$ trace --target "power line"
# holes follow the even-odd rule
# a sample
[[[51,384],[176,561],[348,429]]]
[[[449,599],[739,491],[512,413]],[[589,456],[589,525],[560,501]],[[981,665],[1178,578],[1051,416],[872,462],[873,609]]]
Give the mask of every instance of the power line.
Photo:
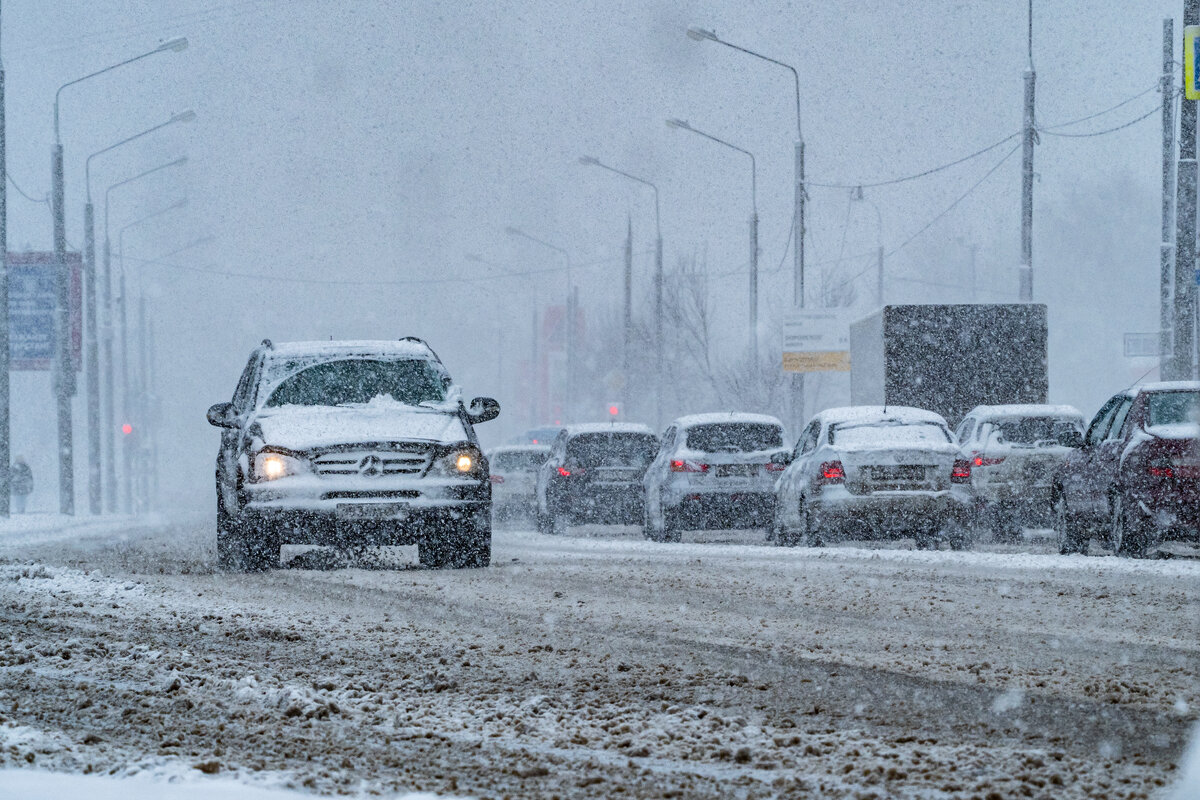
[[[1144,114],[1134,119],[1114,127],[1098,131],[1086,133],[1071,133],[1057,132],[1038,128],[1039,132],[1046,133],[1047,135],[1065,138],[1089,138],[1107,135],[1129,127],[1148,118],[1153,115],[1162,111],[1160,103]]]
[[[853,189],[858,188],[872,188],[897,184],[914,180],[948,169],[985,154],[999,147],[1014,138],[1021,135],[1019,131],[1013,133],[994,143],[961,158],[911,175],[881,181],[850,183],[825,183],[810,181],[805,181],[806,185],[828,188]]]
[[[172,270],[219,276],[280,283],[289,283],[310,285],[359,286],[435,285],[457,283],[483,283],[501,279],[558,273],[566,271],[564,266],[544,269],[502,273],[485,276],[396,280],[350,280],[305,278],[290,276],[277,276],[189,266],[162,261],[123,256],[127,260],[146,265],[157,266]],[[572,269],[584,269],[623,261],[623,255],[574,264]],[[641,251],[635,255],[650,256],[654,251]]]
[[[1038,130],[1047,131],[1072,126],[1099,117],[1116,110],[1144,96],[1149,93],[1158,89],[1160,84],[1156,81],[1153,85],[1137,94],[1123,100],[1115,105],[1098,112],[1066,122],[1045,126],[1041,126]]]
[[[45,204],[49,205],[49,197],[35,198],[30,195],[21,188],[12,177],[11,173],[7,173],[6,176],[9,182],[17,191],[20,194],[29,201],[40,204]]]

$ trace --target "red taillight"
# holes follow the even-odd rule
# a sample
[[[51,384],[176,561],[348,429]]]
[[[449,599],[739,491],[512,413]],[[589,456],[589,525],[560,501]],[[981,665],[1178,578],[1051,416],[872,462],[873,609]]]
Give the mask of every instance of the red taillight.
[[[774,462],[770,462],[765,465],[766,470],[769,472],[781,472],[786,469],[786,465]]]
[[[671,471],[676,472],[704,473],[708,471],[710,465],[684,460],[672,460],[670,465]]]
[[[976,467],[993,466],[1001,464],[1005,460],[1004,457],[990,457],[977,454],[972,461],[967,464],[968,472],[972,463]]]
[[[844,483],[845,479],[845,469],[840,461],[823,462],[820,467],[820,478],[819,483],[826,484],[837,484]]]
[[[951,483],[970,483],[971,479],[971,466],[972,462],[964,459],[956,459],[952,468],[951,479]],[[976,457],[976,465],[980,461],[979,457]]]
[[[571,476],[572,472],[568,469],[561,466],[557,468],[558,473],[563,477],[567,477]]]
[[[1174,465],[1169,458],[1158,458],[1149,462],[1148,467],[1148,473],[1151,477],[1163,479],[1173,479],[1175,475]]]
[[[504,483],[504,478],[500,475],[492,474],[489,479],[492,484],[500,484]]]

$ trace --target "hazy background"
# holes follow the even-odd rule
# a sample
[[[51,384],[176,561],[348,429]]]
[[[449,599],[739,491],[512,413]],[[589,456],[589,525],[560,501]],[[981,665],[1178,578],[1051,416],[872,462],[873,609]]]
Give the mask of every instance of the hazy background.
[[[680,255],[702,257],[712,275],[746,269],[750,179],[744,157],[662,123],[674,115],[755,152],[758,159],[764,342],[791,301],[791,256],[784,257],[792,209],[794,102],[790,73],[715,44],[685,38],[688,23],[796,65],[800,72],[809,176],[814,182],[867,182],[912,173],[968,154],[1020,129],[1025,54],[1025,0],[850,2],[368,2],[299,0],[243,2],[10,0],[2,5],[10,174],[35,199],[48,193],[55,87],[181,34],[190,38],[188,51],[151,58],[64,92],[62,126],[67,158],[68,239],[82,246],[83,166],[86,155],[190,107],[200,116],[94,162],[92,195],[101,204],[106,186],[186,152],[191,163],[123,190],[111,207],[113,230],[186,195],[190,206],[129,231],[127,255],[151,260],[209,234],[215,241],[150,266],[128,261],[134,293],[140,279],[148,295],[158,343],[158,382],[164,410],[163,489],[170,507],[208,508],[217,432],[203,421],[206,407],[229,396],[250,349],[261,339],[427,337],[469,395],[490,394],[512,404],[523,390],[514,366],[530,349],[531,309],[564,296],[562,273],[464,283],[446,279],[487,277],[492,268],[463,258],[469,252],[513,270],[552,269],[557,255],[503,233],[510,224],[571,249],[584,311],[599,316],[616,308],[627,214],[635,226],[635,313],[648,310],[654,230],[650,192],[576,161],[583,152],[659,182],[668,269]],[[1076,404],[1086,413],[1155,365],[1122,356],[1122,333],[1156,330],[1161,130],[1156,116],[1113,135],[1079,139],[1043,137],[1036,155],[1034,292],[1051,310],[1051,400]],[[1161,66],[1161,18],[1181,13],[1182,2],[1041,0],[1034,15],[1039,120],[1044,126],[1098,112],[1156,84]],[[887,302],[968,302],[970,246],[977,246],[979,301],[1016,300],[1019,229],[1019,152],[949,213],[888,259]],[[875,212],[843,189],[811,189],[810,281],[856,276],[862,314],[874,306]],[[866,191],[882,211],[882,241],[891,251],[944,210],[1019,141],[921,181]],[[17,373],[13,383],[14,452],[27,455],[36,472],[35,508],[56,507],[53,407],[48,373]],[[49,208],[9,193],[9,249],[51,248]],[[711,277],[717,330],[738,347],[745,339],[746,277]],[[1160,102],[1155,90],[1076,131],[1102,130],[1139,116]],[[524,429],[528,419],[508,417],[479,430],[488,444]],[[86,436],[77,433],[78,508],[86,509]],[[815,402],[846,402],[833,390]],[[75,420],[84,420],[81,380]]]

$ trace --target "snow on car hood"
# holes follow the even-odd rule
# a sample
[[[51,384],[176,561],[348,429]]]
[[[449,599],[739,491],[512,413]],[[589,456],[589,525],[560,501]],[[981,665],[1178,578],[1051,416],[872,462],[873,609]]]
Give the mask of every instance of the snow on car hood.
[[[376,398],[369,403],[333,407],[292,405],[259,409],[254,421],[260,430],[264,444],[294,450],[304,450],[321,447],[364,442],[423,441],[442,443],[460,442],[467,438],[465,429],[453,406],[447,403],[430,406],[411,406],[386,398]]]

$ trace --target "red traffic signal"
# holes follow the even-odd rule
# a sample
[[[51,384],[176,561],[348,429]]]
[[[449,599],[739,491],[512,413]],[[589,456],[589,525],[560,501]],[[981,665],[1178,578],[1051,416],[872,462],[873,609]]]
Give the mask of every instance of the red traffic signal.
[[[130,435],[133,431],[133,426],[129,423],[124,423],[121,427],[122,434],[126,435]]]

